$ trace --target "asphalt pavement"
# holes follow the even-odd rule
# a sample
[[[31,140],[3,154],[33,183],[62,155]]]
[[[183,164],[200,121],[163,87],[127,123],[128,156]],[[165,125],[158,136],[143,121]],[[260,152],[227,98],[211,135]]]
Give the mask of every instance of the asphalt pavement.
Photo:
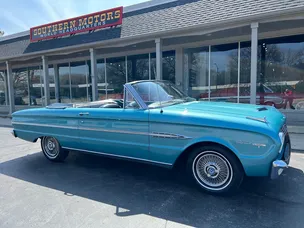
[[[259,178],[250,178],[246,179],[238,194],[231,197],[217,197],[206,194],[189,184],[186,176],[179,172],[143,164],[107,158],[75,152],[71,153],[65,163],[51,163],[42,154],[39,143],[30,143],[14,138],[10,134],[10,128],[0,127],[0,228],[30,227],[59,228],[115,227],[132,228],[142,227],[147,228],[164,227],[201,227],[205,228],[250,227],[282,227],[304,228],[304,153],[300,151],[292,153],[290,168],[277,180],[273,181]]]

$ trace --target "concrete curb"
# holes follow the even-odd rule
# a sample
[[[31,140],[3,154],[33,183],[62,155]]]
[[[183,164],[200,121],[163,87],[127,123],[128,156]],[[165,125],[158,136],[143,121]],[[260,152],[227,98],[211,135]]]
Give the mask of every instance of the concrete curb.
[[[289,133],[298,134],[304,134],[304,126],[299,126],[287,125],[288,131]]]
[[[11,128],[13,128],[12,125],[6,125],[0,124],[0,127]]]

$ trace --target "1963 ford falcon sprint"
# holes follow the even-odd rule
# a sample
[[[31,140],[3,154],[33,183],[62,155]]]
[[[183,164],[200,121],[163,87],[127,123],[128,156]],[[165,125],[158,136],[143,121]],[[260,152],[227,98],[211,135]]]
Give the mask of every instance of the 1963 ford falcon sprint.
[[[139,81],[124,84],[124,100],[107,100],[82,104],[55,104],[44,108],[18,111],[13,114],[12,122],[14,129],[12,133],[16,137],[33,142],[41,138],[41,147],[46,158],[52,161],[62,161],[67,157],[70,150],[86,152],[156,164],[168,167],[173,167],[177,164],[185,164],[190,177],[205,191],[217,194],[225,194],[236,190],[240,185],[244,176],[268,176],[273,179],[278,177],[288,166],[290,158],[290,141],[285,122],[285,117],[273,107],[239,104],[197,101],[186,96],[171,83],[164,81]]]

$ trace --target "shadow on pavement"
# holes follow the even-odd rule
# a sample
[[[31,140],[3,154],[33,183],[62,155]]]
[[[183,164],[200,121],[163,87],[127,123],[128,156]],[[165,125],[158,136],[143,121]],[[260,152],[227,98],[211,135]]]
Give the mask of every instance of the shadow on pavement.
[[[171,170],[147,165],[72,152],[65,163],[52,163],[45,159],[42,153],[37,153],[7,161],[0,164],[0,173],[9,176],[41,186],[61,191],[68,197],[76,195],[92,200],[111,205],[116,206],[116,216],[128,216],[144,214],[196,227],[226,227],[230,226],[239,227],[300,227],[304,222],[304,176],[301,170],[290,167],[280,179],[273,181],[262,179],[250,178],[246,179],[239,193],[231,197],[216,197],[204,193],[189,184],[185,176]]]

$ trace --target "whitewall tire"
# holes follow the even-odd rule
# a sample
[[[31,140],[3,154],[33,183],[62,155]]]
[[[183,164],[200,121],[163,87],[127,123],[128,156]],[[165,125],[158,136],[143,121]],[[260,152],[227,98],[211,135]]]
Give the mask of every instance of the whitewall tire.
[[[194,149],[190,155],[188,159],[187,166],[188,172],[194,181],[199,187],[207,192],[215,194],[229,194],[233,193],[237,191],[243,179],[244,173],[243,168],[236,156],[230,151],[222,147],[214,145],[216,146],[205,146]]]
[[[69,153],[69,151],[62,149],[57,139],[53,137],[50,137],[46,136],[48,137],[43,137],[41,140],[41,145],[42,151],[46,158],[51,161],[57,162],[61,162],[65,160]]]

